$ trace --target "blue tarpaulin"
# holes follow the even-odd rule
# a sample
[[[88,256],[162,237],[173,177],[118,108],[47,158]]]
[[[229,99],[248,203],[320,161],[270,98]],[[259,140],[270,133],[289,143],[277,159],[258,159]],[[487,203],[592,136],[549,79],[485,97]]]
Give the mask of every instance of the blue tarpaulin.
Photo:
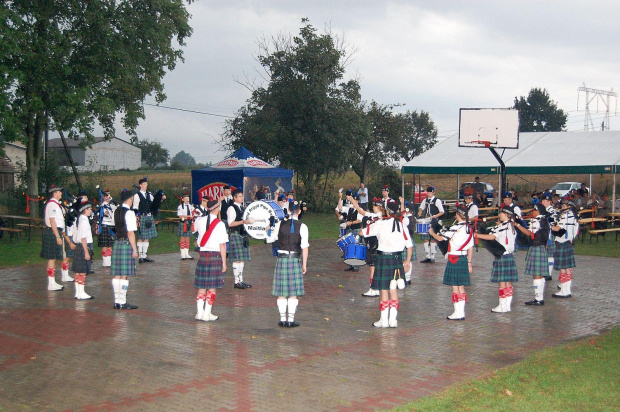
[[[216,199],[222,194],[223,186],[229,185],[234,189],[238,188],[243,190],[245,204],[253,201],[257,190],[264,186],[269,190],[268,198],[275,198],[275,192],[290,192],[293,187],[293,170],[285,169],[274,166],[258,158],[246,148],[241,147],[228,157],[214,165],[205,168],[192,170],[192,203],[199,204],[201,196],[209,196]]]

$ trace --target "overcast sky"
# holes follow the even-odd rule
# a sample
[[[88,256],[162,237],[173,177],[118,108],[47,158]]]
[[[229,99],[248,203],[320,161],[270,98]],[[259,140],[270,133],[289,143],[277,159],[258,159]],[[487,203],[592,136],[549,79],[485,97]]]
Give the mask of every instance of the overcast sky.
[[[303,16],[322,33],[327,24],[357,50],[347,70],[346,79],[360,76],[362,99],[383,104],[404,103],[404,110],[423,110],[429,112],[443,138],[458,132],[459,107],[511,107],[516,96],[526,96],[532,87],[546,88],[559,107],[569,113],[568,131],[584,130],[585,93],[577,91],[580,86],[606,90],[620,91],[620,59],[617,52],[620,33],[618,5],[616,1],[489,1],[414,1],[410,0],[306,1],[219,1],[199,0],[188,6],[194,31],[184,50],[185,61],[163,79],[168,99],[163,106],[216,114],[212,116],[145,106],[146,118],[137,129],[139,138],[159,141],[173,155],[182,150],[191,153],[198,162],[215,162],[226,156],[217,143],[223,130],[224,116],[233,116],[249,96],[248,90],[235,82],[235,78],[258,78],[260,67],[254,58],[258,50],[257,41],[262,36],[275,36],[281,33],[298,34]],[[611,129],[620,130],[620,118],[616,114],[616,100],[611,98]],[[594,124],[599,128],[605,106],[599,102]],[[120,126],[118,137],[125,136]],[[593,101],[590,112],[597,109]]]

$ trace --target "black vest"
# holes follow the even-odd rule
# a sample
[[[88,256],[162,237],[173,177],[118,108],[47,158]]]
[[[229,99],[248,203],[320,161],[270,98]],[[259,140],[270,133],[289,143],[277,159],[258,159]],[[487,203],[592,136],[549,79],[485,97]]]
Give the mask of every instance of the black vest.
[[[433,197],[430,201],[428,197],[426,200],[427,204],[426,205],[426,216],[432,216],[437,214],[440,212],[438,207],[436,205],[437,198]]]
[[[139,207],[138,209],[138,213],[143,214],[147,214],[151,213],[151,204],[152,206],[151,194],[150,192],[146,192],[146,196],[144,196],[141,192],[137,192],[140,199]]]
[[[240,206],[237,205],[233,203],[233,205],[229,206],[234,208],[236,214],[235,221],[243,221],[243,211]],[[245,229],[243,225],[239,225],[237,226],[229,228],[231,232],[236,232],[242,235],[245,235],[246,233]],[[226,221],[228,220],[226,217]]]
[[[346,220],[351,222],[357,220],[358,220],[357,215],[357,211],[351,206],[349,208]],[[361,227],[361,223],[355,223],[357,224],[352,224],[349,228],[353,230],[362,228]]]
[[[549,225],[547,219],[544,217],[539,220],[540,222],[540,229],[534,234],[534,238],[531,246],[543,246],[547,244],[549,235]]]
[[[278,234],[278,246],[280,250],[295,252],[301,255],[301,237],[300,232],[301,222],[298,220],[293,220],[294,233],[291,233],[291,225],[290,221],[281,222]]]
[[[121,206],[116,209],[114,213],[115,227],[116,236],[118,240],[125,240],[128,238],[127,233],[126,218],[126,214],[129,209]]]

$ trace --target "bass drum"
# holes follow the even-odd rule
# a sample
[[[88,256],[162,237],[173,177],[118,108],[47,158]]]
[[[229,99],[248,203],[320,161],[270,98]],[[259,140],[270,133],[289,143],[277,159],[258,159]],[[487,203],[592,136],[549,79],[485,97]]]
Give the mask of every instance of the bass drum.
[[[281,207],[276,202],[270,201],[255,201],[248,205],[245,210],[243,216],[244,221],[245,220],[249,222],[243,225],[247,233],[254,239],[265,239],[267,236],[267,227],[270,223],[270,217],[272,221],[284,220],[284,213]]]

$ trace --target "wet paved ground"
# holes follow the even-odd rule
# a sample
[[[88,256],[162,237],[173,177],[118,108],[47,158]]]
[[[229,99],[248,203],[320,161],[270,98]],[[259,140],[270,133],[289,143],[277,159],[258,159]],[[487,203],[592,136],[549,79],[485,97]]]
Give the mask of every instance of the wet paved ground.
[[[133,311],[114,311],[108,271],[95,264],[96,274],[87,277],[86,291],[97,298],[92,301],[74,301],[72,284],[60,292],[47,292],[45,268],[41,265],[0,270],[0,410],[236,410],[293,411],[386,409],[440,390],[452,384],[485,375],[494,369],[519,361],[534,350],[603,331],[620,324],[620,307],[617,303],[618,259],[578,257],[572,299],[558,300],[551,298],[556,281],[547,286],[545,307],[527,307],[522,304],[533,297],[531,281],[523,276],[516,286],[512,313],[492,314],[489,309],[497,305],[497,287],[489,283],[491,255],[483,250],[474,254],[474,273],[464,322],[449,322],[444,317],[452,312],[450,288],[441,284],[445,261],[429,265],[415,264],[413,286],[400,292],[401,306],[398,329],[376,329],[371,325],[379,316],[378,299],[360,297],[369,284],[367,267],[354,274],[344,273],[339,251],[333,241],[312,241],[308,273],[305,279],[306,295],[301,299],[296,318],[302,327],[289,329],[276,326],[279,319],[274,298],[270,295],[273,265],[270,246],[252,246],[253,261],[246,265],[245,279],[255,287],[248,290],[233,290],[229,268],[226,287],[218,293],[213,312],[221,317],[217,322],[195,322],[194,261],[179,261],[177,254],[153,256],[157,263],[138,265],[138,277],[131,281],[128,301],[141,307]],[[520,251],[517,260],[522,274],[525,252]],[[423,247],[417,244],[419,258]]]

